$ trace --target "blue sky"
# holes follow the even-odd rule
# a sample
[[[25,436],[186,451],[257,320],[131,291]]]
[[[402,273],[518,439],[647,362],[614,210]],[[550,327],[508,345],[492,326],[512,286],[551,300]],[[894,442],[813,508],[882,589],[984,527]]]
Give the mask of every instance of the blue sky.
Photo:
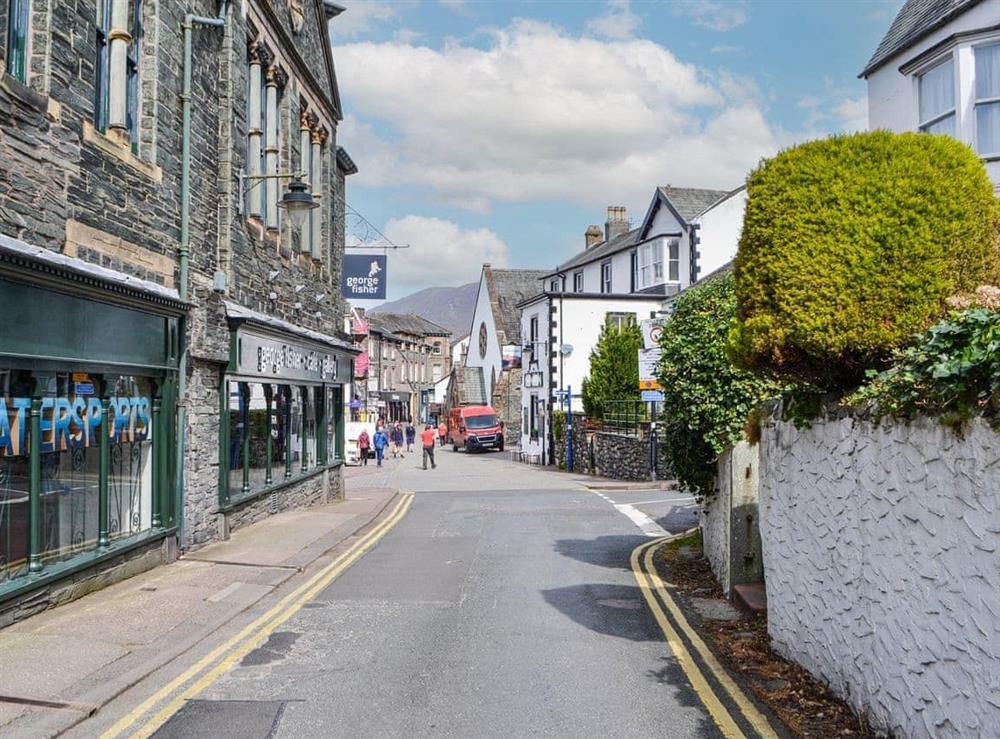
[[[626,205],[633,221],[641,218],[656,185],[736,188],[759,159],[795,142],[866,126],[865,84],[856,78],[897,11],[902,0],[768,2],[707,0],[581,2],[436,0],[342,2],[348,9],[330,25],[345,117],[337,137],[359,165],[360,173],[348,180],[347,201],[393,241],[411,248],[389,253],[390,299],[430,285],[455,285],[477,279],[482,261],[506,267],[551,268],[582,248],[584,230],[589,223],[603,223],[607,205]]]

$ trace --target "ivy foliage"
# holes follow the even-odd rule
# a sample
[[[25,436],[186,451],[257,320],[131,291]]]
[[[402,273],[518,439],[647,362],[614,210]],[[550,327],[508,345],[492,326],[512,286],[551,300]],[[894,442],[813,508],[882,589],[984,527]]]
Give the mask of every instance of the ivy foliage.
[[[582,397],[585,414],[591,418],[602,418],[605,405],[612,401],[640,401],[638,370],[638,352],[643,342],[640,328],[636,325],[625,325],[620,328],[606,324],[602,328],[599,340],[591,352],[589,377],[583,381]]]
[[[947,297],[995,282],[998,269],[997,243],[1000,206],[981,160],[969,147],[948,136],[874,131],[809,142],[785,151],[766,161],[748,178],[748,200],[735,268],[739,319],[730,336],[731,355],[745,368],[832,390],[858,386],[869,368],[885,368],[892,352],[945,313]]]
[[[736,316],[736,300],[732,273],[709,280],[682,293],[676,301],[674,313],[663,327],[660,343],[663,352],[658,374],[664,397],[661,430],[666,453],[670,466],[681,485],[700,498],[711,495],[716,489],[716,460],[720,454],[740,439],[747,420],[762,401],[780,394],[782,387],[775,381],[760,378],[733,365],[727,353],[727,338]]]
[[[869,402],[878,417],[889,415],[908,418],[918,415],[938,416],[943,423],[957,426],[974,415],[984,415],[996,427],[1000,421],[1000,312],[981,308],[954,312],[918,336],[912,345],[897,352],[892,366],[883,372],[870,372],[870,382],[847,399],[850,403]]]

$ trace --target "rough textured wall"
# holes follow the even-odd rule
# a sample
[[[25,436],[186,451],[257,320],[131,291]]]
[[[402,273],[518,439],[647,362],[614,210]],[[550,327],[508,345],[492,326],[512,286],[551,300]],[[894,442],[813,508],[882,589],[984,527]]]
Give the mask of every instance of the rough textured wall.
[[[499,418],[504,424],[504,440],[506,445],[515,446],[520,441],[522,421],[520,390],[522,370],[518,368],[502,371],[493,394],[491,405],[497,412]]]
[[[594,460],[597,474],[614,479],[631,480],[650,480],[650,440],[610,433],[600,432],[593,435]]]
[[[720,457],[717,463],[718,492],[703,502],[699,509],[699,524],[701,528],[704,554],[711,566],[712,570],[724,593],[729,594],[730,530],[732,450],[727,450]]]
[[[1000,570],[997,550],[1000,543],[1000,437],[980,420],[970,425],[962,438],[931,420],[877,427],[866,421],[843,417],[817,421],[804,431],[772,418],[761,431],[761,519],[769,610],[769,632],[777,649],[828,682],[837,694],[869,716],[875,727],[906,737],[996,737],[1000,728],[1000,620]]]

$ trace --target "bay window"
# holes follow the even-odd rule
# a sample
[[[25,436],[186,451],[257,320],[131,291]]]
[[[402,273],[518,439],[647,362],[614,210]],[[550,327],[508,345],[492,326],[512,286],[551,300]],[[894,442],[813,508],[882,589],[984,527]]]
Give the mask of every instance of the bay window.
[[[992,157],[1000,156],[1000,42],[974,48],[975,60],[975,104],[976,150],[980,155]]]
[[[953,60],[949,55],[948,59],[918,76],[918,129],[928,133],[956,135],[956,115],[954,65]]]

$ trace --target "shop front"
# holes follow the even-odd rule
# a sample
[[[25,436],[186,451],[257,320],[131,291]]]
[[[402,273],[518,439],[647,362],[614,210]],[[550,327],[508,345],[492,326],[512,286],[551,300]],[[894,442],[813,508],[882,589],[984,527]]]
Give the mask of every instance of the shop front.
[[[410,420],[411,415],[410,410],[410,393],[403,391],[382,391],[380,394],[379,407],[379,416],[387,422],[392,423],[399,422],[404,423]]]
[[[0,305],[4,306],[0,336],[0,602],[6,602],[139,548],[156,549],[175,531],[177,516],[174,495],[176,385],[183,309],[174,291],[4,238],[0,240]]]
[[[314,480],[316,490],[330,484],[324,473],[341,468],[344,456],[345,391],[349,386],[355,350],[339,340],[227,303],[230,332],[230,361],[221,386],[219,505],[222,512],[305,481]]]

